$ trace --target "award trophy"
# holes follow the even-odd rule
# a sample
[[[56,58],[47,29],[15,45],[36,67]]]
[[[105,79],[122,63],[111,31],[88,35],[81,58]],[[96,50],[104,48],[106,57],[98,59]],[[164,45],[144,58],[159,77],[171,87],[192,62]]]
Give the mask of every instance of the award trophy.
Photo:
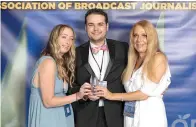
[[[91,86],[92,90],[91,88],[93,95],[95,91],[94,90],[97,84],[98,85],[99,84],[99,80],[94,76],[91,76],[90,83],[92,87]]]
[[[107,81],[99,81],[98,85],[103,87],[107,88]]]

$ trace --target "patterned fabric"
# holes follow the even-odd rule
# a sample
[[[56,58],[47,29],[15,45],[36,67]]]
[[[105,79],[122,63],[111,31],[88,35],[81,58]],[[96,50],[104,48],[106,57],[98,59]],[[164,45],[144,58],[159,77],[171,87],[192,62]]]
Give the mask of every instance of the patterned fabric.
[[[92,48],[92,53],[95,54],[97,54],[100,50],[107,51],[108,51],[108,48],[106,44],[103,45],[99,47],[92,47],[91,50]]]

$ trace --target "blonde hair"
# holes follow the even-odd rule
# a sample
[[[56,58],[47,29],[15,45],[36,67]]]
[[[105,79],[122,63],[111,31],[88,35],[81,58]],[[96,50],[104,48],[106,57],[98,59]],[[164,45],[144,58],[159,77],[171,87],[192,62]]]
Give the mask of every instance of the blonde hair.
[[[151,76],[152,72],[152,64],[153,56],[155,56],[156,52],[161,52],[159,47],[159,43],[158,36],[157,32],[153,24],[146,20],[141,20],[135,24],[130,32],[130,43],[128,55],[128,62],[127,66],[124,71],[122,75],[122,79],[123,83],[127,82],[130,78],[133,72],[135,65],[135,64],[137,60],[139,55],[136,49],[134,48],[133,39],[134,29],[135,31],[136,26],[140,26],[145,30],[147,37],[147,46],[146,55],[144,59],[143,64],[142,63],[143,68],[142,71],[144,75],[145,73],[147,77]]]
[[[75,41],[76,36],[74,31],[73,28],[67,25],[62,24],[58,24],[60,25],[55,26],[51,32],[49,38],[48,43],[45,49],[42,51],[41,56],[45,55],[49,55],[50,56],[56,61],[58,76],[61,79],[67,81],[70,85],[72,88],[72,83],[74,82],[75,76],[75,46],[73,41],[73,43],[69,51],[62,56],[60,56],[60,45],[58,43],[58,38],[65,28],[68,28],[72,30],[74,35],[74,39]]]

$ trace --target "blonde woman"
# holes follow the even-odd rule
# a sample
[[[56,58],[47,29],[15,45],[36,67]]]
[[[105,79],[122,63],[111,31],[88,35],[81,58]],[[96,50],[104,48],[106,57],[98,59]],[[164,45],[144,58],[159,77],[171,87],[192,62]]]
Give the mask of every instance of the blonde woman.
[[[130,33],[130,43],[128,57],[128,64],[122,76],[124,87],[127,93],[112,93],[105,88],[98,86],[96,89],[97,93],[96,94],[97,96],[107,98],[105,99],[120,101],[125,101],[124,114],[124,127],[167,127],[167,121],[164,103],[162,99],[163,93],[171,82],[169,77],[171,77],[167,59],[164,53],[160,51],[159,47],[158,36],[156,30],[152,24],[149,21],[143,20],[136,23],[133,27]]]
[[[87,90],[91,88],[90,84],[84,84],[80,89],[78,93],[67,96],[66,95],[69,87],[71,87],[74,80],[75,58],[75,48],[74,46],[75,34],[73,30],[70,26],[61,24],[54,27],[50,35],[49,40],[47,46],[43,51],[40,58],[37,62],[32,79],[32,83],[31,90],[29,111],[28,122],[28,127],[74,127],[74,123],[72,107],[71,107],[70,103],[74,102],[81,99],[84,95],[88,95],[91,90]]]

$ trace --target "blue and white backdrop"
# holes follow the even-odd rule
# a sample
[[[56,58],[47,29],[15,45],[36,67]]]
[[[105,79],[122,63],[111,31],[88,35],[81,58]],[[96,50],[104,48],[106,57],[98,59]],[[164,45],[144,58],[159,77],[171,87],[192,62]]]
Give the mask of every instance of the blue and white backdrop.
[[[2,127],[25,127],[27,122],[28,109],[30,90],[30,82],[33,69],[36,61],[39,57],[42,50],[46,45],[49,33],[56,24],[67,24],[73,27],[77,35],[76,46],[77,46],[87,41],[88,39],[84,26],[84,15],[87,10],[81,10],[69,9],[67,10],[8,10],[1,10],[1,87],[1,123]],[[167,54],[172,75],[172,82],[169,88],[164,95],[164,99],[168,120],[168,127],[196,127],[196,10],[142,10],[136,9],[134,10],[106,10],[109,17],[109,31],[107,35],[108,38],[129,42],[129,32],[133,24],[142,19],[146,19],[153,23],[157,29],[159,36],[161,48]],[[142,2],[138,2],[140,5]]]

